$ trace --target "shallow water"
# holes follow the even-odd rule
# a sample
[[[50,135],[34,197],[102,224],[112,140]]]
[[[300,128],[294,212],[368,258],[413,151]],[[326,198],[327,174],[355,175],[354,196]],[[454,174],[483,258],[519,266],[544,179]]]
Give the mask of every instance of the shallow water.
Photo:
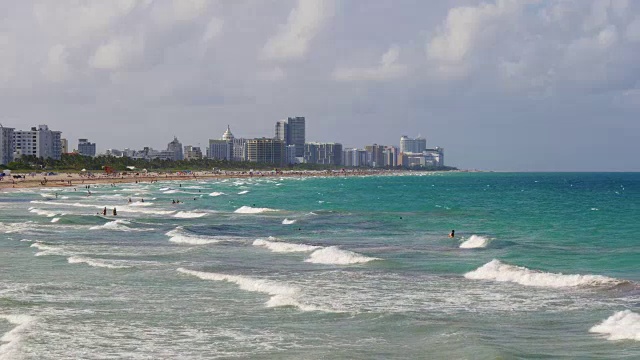
[[[0,196],[0,358],[50,359],[69,358],[262,358],[266,359],[333,358],[460,358],[464,359],[539,358],[640,359],[640,223],[640,174],[431,173],[412,176],[321,178],[263,178],[172,183],[105,185],[91,189],[92,195],[70,189],[23,189]],[[105,207],[118,209],[118,217],[95,214]],[[452,228],[457,231],[454,240],[446,237]]]

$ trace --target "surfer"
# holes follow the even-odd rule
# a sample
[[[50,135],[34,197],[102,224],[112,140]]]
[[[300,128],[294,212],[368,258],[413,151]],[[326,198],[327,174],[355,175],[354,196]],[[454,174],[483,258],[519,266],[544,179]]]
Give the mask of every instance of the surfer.
[[[450,234],[449,233],[449,238],[454,238],[455,236],[455,230],[452,230]]]

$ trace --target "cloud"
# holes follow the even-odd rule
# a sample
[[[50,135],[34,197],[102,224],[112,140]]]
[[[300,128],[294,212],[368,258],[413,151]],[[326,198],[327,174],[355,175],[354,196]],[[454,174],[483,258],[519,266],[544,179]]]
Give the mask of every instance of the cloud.
[[[383,81],[397,79],[406,75],[408,71],[407,66],[402,64],[399,64],[398,61],[400,50],[397,46],[393,46],[381,56],[380,65],[372,67],[363,67],[359,68],[353,67],[340,67],[335,69],[332,75],[335,80],[340,81]]]
[[[281,26],[278,32],[266,42],[262,50],[262,58],[270,60],[278,60],[283,61],[301,59],[306,55],[309,49],[310,43],[319,32],[328,19],[332,17],[334,12],[334,5],[333,0],[298,0],[297,5],[290,13],[286,24]]]
[[[144,51],[144,40],[140,35],[133,37],[122,37],[110,39],[108,42],[98,47],[93,55],[89,60],[89,65],[95,69],[112,70],[119,70],[124,69],[138,62],[143,55]]]

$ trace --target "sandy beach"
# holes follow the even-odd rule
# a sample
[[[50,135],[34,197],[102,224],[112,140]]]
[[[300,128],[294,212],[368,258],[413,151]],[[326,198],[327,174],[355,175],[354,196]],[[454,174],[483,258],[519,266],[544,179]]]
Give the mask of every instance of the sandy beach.
[[[304,177],[327,176],[359,176],[401,173],[401,170],[359,170],[331,171],[322,170],[314,171],[309,170],[301,171],[223,171],[213,172],[209,171],[179,172],[119,173],[118,174],[65,172],[52,174],[48,173],[33,173],[15,172],[0,178],[0,191],[9,191],[14,188],[53,187],[74,187],[92,184],[108,184],[131,183],[163,181],[184,181],[210,179],[262,177]]]

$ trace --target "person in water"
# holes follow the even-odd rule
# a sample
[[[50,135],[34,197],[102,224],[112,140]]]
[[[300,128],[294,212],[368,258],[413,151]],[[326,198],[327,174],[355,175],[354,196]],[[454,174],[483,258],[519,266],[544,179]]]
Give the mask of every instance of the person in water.
[[[113,216],[117,216],[117,212],[115,207],[114,206],[113,212]]]
[[[102,213],[105,217],[106,216],[107,210],[107,209],[105,206]]]
[[[449,238],[454,238],[455,236],[455,230],[452,230],[450,234],[449,233]]]

